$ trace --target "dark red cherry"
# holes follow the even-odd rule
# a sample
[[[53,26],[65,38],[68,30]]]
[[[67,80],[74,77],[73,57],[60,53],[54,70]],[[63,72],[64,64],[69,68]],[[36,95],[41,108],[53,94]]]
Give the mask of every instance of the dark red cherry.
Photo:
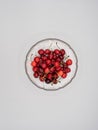
[[[70,59],[69,58],[66,62],[67,65],[72,65],[72,60]]]
[[[35,78],[38,78],[39,75],[38,72],[36,72],[33,74]]]
[[[62,55],[65,55],[65,51],[66,50],[62,49],[60,51]]]
[[[45,54],[50,54],[51,52],[51,50],[50,49],[46,49],[45,52]]]
[[[41,55],[45,54],[44,53],[44,51],[45,50],[42,49],[38,50],[38,53]]]
[[[46,78],[45,81],[47,84],[51,83],[51,80]]]
[[[54,52],[55,54],[59,54],[61,52],[57,49],[55,49]]]

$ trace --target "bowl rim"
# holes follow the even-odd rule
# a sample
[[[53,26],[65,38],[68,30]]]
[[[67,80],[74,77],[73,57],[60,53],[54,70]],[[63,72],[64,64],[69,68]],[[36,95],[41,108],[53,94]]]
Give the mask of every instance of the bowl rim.
[[[60,39],[56,38],[46,38],[44,39],[43,39],[37,42],[33,45],[32,45],[26,55],[25,62],[25,72],[29,80],[38,88],[48,91],[54,91],[59,90],[66,87],[68,85],[69,85],[76,76],[76,75],[78,68],[78,59],[76,54],[73,48],[66,42]],[[42,88],[32,81],[30,77],[29,76],[29,75],[27,71],[26,63],[28,55],[34,46],[35,46],[41,42],[46,41],[48,40],[57,40],[64,43],[65,44],[72,50],[76,59],[76,69],[74,74],[70,81],[66,84],[59,88],[54,89],[50,89],[48,88],[49,89],[43,88]]]

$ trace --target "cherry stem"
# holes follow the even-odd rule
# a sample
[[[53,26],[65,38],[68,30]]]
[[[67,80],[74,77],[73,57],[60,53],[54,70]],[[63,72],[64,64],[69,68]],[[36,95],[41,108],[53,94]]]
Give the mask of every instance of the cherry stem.
[[[58,82],[61,83],[60,79],[62,78],[59,79],[57,80],[57,84]]]
[[[53,86],[53,82],[51,82],[52,87]]]
[[[31,54],[30,59],[31,62],[32,60],[32,55],[34,54]]]
[[[53,43],[51,43],[49,47],[50,50],[50,46],[51,47]]]
[[[60,49],[61,49],[58,45],[56,41],[57,48],[58,47]]]
[[[44,79],[48,74],[50,72],[46,73],[45,73],[43,77]]]
[[[69,57],[70,56],[66,56],[65,58],[64,56],[64,60],[68,59]]]

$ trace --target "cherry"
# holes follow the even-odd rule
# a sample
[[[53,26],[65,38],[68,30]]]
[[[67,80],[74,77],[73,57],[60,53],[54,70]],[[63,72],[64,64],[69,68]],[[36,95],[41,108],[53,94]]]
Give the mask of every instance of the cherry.
[[[72,65],[72,60],[70,59],[69,58],[66,62],[67,65]]]
[[[50,71],[48,67],[44,69],[46,70],[43,72],[48,73],[50,72],[48,71]]]
[[[61,77],[64,78],[68,77],[67,76],[66,72],[65,74],[64,72]]]
[[[45,52],[45,54],[50,54],[52,52],[48,49],[46,49]]]
[[[45,81],[48,85],[51,81],[51,80],[46,78]]]
[[[35,78],[38,78],[39,75],[38,72],[34,72],[34,74],[33,74]]]
[[[55,49],[54,52],[55,54],[59,54],[61,52],[57,49]]]
[[[60,63],[58,62],[56,62],[54,63],[55,67],[59,67],[60,65]]]
[[[59,83],[58,82],[57,79],[54,79],[53,82],[55,84]]]
[[[61,67],[59,66],[57,67],[56,68],[57,71],[61,70]]]
[[[35,67],[37,64],[35,61],[32,61],[31,64],[31,66]]]
[[[40,59],[37,55],[34,59],[34,61],[38,63],[40,60]]]
[[[36,72],[38,71],[38,67],[34,66],[36,67],[33,67],[33,71]]]
[[[38,53],[41,55],[45,54],[44,53],[44,51],[45,50],[42,49],[38,50]]]
[[[48,79],[52,80],[52,74],[50,73],[48,73],[47,76]]]
[[[51,53],[49,56],[50,61],[53,57],[53,54]]]
[[[59,72],[58,70],[58,75],[61,76],[63,75],[63,71],[61,69]]]
[[[65,55],[65,51],[66,50],[62,49],[60,51],[62,55]]]
[[[47,66],[45,63],[42,63],[41,66],[44,70]]]
[[[71,69],[67,67],[68,68],[65,68],[64,72],[68,73],[72,70]]]
[[[49,60],[46,60],[47,65],[50,65],[51,64],[51,60],[47,59]]]

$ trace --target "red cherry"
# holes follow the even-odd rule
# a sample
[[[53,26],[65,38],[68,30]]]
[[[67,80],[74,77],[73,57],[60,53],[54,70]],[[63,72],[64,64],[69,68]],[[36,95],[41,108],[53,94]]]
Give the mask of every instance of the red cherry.
[[[38,50],[38,53],[41,55],[45,54],[44,53],[44,51],[45,50],[42,49]]]
[[[58,82],[57,79],[54,79],[53,82],[55,84],[59,83]]]
[[[57,71],[61,70],[61,67],[59,66],[57,67],[56,68]]]
[[[63,71],[61,69],[59,72],[58,70],[58,75],[61,76],[63,75]]]
[[[42,63],[41,66],[44,70],[47,66],[45,63]]]
[[[38,72],[36,72],[33,74],[35,78],[38,78],[39,75]]]
[[[68,77],[67,76],[66,72],[65,74],[64,72],[61,77],[64,78]]]
[[[37,55],[34,59],[34,61],[38,63],[40,60],[40,59]]]
[[[71,70],[70,68],[65,68],[64,72],[68,73],[72,71]]]
[[[35,67],[37,64],[35,61],[32,61],[31,64],[31,66]]]
[[[55,54],[59,54],[61,52],[57,49],[55,49],[54,52]]]
[[[60,63],[58,62],[56,62],[54,63],[55,67],[59,67],[60,65]]]
[[[46,49],[45,52],[45,54],[50,54],[52,52],[48,49]]]
[[[49,56],[50,61],[53,57],[53,54],[51,53]]]
[[[51,60],[47,59],[49,60],[46,60],[47,65],[50,65],[51,64]]]
[[[33,67],[33,71],[36,72],[38,71],[38,67],[34,66],[36,67]]]
[[[48,73],[47,76],[48,79],[52,80],[52,74],[50,73]]]
[[[72,65],[72,60],[70,59],[69,58],[66,62],[67,65]]]
[[[45,73],[49,73],[49,71],[50,71],[48,67],[46,68],[45,69]]]
[[[66,55],[64,54],[66,53],[64,49],[61,49],[60,51],[62,55]]]
[[[45,81],[47,84],[51,83],[51,80],[50,80],[46,78]]]
[[[47,57],[45,56],[40,57],[43,59],[41,60],[47,60]]]

